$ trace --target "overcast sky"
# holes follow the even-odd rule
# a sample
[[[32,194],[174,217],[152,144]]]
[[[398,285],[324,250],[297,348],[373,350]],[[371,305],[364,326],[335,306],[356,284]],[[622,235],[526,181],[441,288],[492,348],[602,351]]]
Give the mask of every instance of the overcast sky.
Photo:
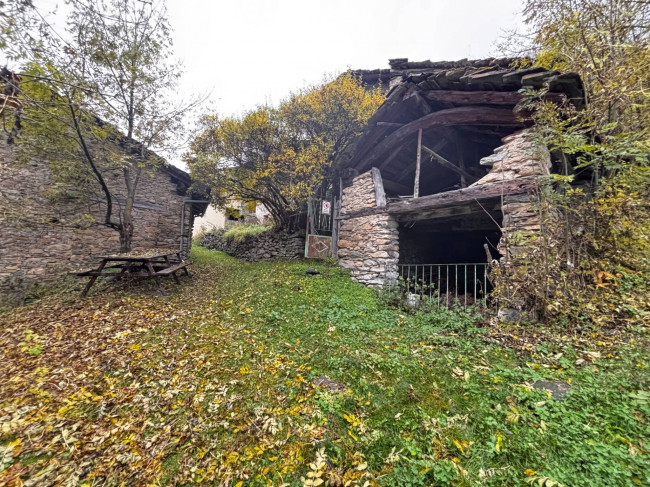
[[[167,0],[170,20],[173,30],[175,56],[184,62],[185,72],[179,91],[185,95],[210,93],[210,102],[204,109],[216,110],[222,116],[238,114],[264,103],[276,104],[290,93],[306,85],[321,81],[325,75],[337,75],[349,68],[356,69],[388,68],[388,58],[405,57],[414,61],[483,58],[496,54],[495,42],[502,31],[517,26],[521,21],[522,0]],[[49,18],[55,20],[62,19],[65,8],[61,0],[35,0],[35,5],[51,9],[58,4],[58,15]],[[182,162],[173,160],[174,164],[183,167]]]
[[[320,81],[325,74],[338,74],[349,68],[358,69],[388,68],[388,58],[407,57],[411,60],[451,60],[486,57],[495,53],[494,43],[502,29],[511,28],[519,23],[522,0],[241,0],[235,1],[209,0],[168,0],[171,23],[174,29],[175,52],[184,61],[186,72],[183,86],[186,91],[201,92],[211,91],[217,111],[223,115],[238,113],[265,102],[276,103],[290,92],[306,84]]]

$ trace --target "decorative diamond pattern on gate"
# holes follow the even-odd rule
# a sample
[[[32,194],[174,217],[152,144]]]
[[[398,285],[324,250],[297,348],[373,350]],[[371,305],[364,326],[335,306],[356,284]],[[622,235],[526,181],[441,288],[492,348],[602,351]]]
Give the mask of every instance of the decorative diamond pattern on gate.
[[[307,257],[314,258],[320,258],[329,257],[331,254],[331,237],[323,236],[309,235],[308,240],[308,250]]]

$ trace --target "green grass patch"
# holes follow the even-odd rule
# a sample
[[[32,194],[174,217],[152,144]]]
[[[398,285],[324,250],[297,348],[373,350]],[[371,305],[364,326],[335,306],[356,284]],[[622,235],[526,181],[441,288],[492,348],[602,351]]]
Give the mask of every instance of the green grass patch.
[[[138,482],[165,485],[300,485],[319,478],[332,485],[427,486],[525,486],[531,481],[548,485],[649,485],[650,397],[647,369],[650,362],[644,330],[610,339],[600,336],[577,337],[533,327],[514,329],[489,327],[481,315],[444,310],[408,311],[386,305],[386,297],[349,280],[347,272],[328,261],[242,263],[221,253],[194,247],[191,283],[186,281],[168,301],[133,289],[124,298],[80,300],[69,314],[69,321],[88,315],[79,328],[57,335],[57,323],[67,318],[50,312],[40,328],[35,319],[36,307],[13,311],[12,322],[31,327],[45,346],[39,356],[16,352],[7,353],[7,368],[24,374],[20,379],[4,380],[3,406],[10,408],[12,425],[0,440],[8,463],[26,469],[22,479],[31,478],[57,458],[57,475],[72,475],[82,464],[88,483]],[[561,401],[531,386],[539,379],[569,383],[571,389]],[[8,399],[8,384],[19,390],[20,380],[28,381],[31,393],[25,398]],[[69,341],[86,332],[78,356]],[[48,386],[47,378],[61,369],[66,378]],[[18,448],[44,455],[42,463],[27,453],[23,463]],[[69,437],[76,455],[64,454]],[[307,275],[307,268],[317,268],[319,275]]]
[[[223,234],[222,238],[226,240],[232,240],[237,242],[241,242],[251,236],[258,235],[268,231],[273,227],[269,226],[256,224],[236,224],[226,230]]]

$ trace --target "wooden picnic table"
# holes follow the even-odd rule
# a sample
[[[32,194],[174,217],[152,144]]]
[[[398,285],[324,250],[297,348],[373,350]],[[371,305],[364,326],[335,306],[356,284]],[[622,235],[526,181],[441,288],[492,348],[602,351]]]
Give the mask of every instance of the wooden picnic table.
[[[148,249],[144,251],[134,251],[129,253],[100,256],[96,256],[100,261],[98,268],[76,273],[76,275],[90,277],[90,280],[82,292],[81,297],[85,296],[93,285],[98,277],[112,277],[116,280],[127,278],[154,278],[159,290],[164,297],[168,295],[160,280],[161,276],[171,275],[176,283],[181,283],[176,273],[179,269],[184,271],[185,275],[189,275],[187,268],[188,263],[183,260],[179,251],[152,251]],[[121,269],[117,273],[116,269]]]

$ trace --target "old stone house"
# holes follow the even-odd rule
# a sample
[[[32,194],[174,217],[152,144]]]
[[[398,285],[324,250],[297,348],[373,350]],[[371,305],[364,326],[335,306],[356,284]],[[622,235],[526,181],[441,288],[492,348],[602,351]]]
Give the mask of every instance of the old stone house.
[[[579,108],[585,102],[581,79],[574,73],[551,72],[539,67],[513,69],[511,58],[452,62],[410,62],[406,59],[390,60],[391,69],[357,72],[368,85],[380,82],[389,90],[385,102],[370,120],[364,133],[340,161],[342,174],[332,246],[342,266],[350,269],[352,279],[371,286],[394,284],[400,278],[421,291],[437,289],[461,298],[475,300],[487,295],[489,285],[485,275],[488,257],[513,263],[519,251],[515,234],[537,232],[539,225],[535,204],[539,177],[560,170],[560,162],[546,148],[536,143],[524,114],[519,112],[524,89],[547,89],[546,99],[559,103],[571,103]]]
[[[97,223],[104,221],[105,201],[99,191],[97,195],[78,194],[73,187],[68,192],[53,191],[54,183],[47,161],[32,158],[28,163],[18,161],[14,147],[0,141],[0,302],[19,301],[34,284],[50,280],[70,271],[93,262],[94,256],[116,252],[120,249],[118,232]],[[167,163],[145,169],[138,185],[134,207],[134,248],[162,247],[189,250],[194,217],[205,212],[208,203],[195,201],[205,199],[188,191],[192,182],[187,173]],[[103,169],[102,173],[113,197],[113,204],[116,211],[125,201],[126,193],[122,171],[118,169]]]

